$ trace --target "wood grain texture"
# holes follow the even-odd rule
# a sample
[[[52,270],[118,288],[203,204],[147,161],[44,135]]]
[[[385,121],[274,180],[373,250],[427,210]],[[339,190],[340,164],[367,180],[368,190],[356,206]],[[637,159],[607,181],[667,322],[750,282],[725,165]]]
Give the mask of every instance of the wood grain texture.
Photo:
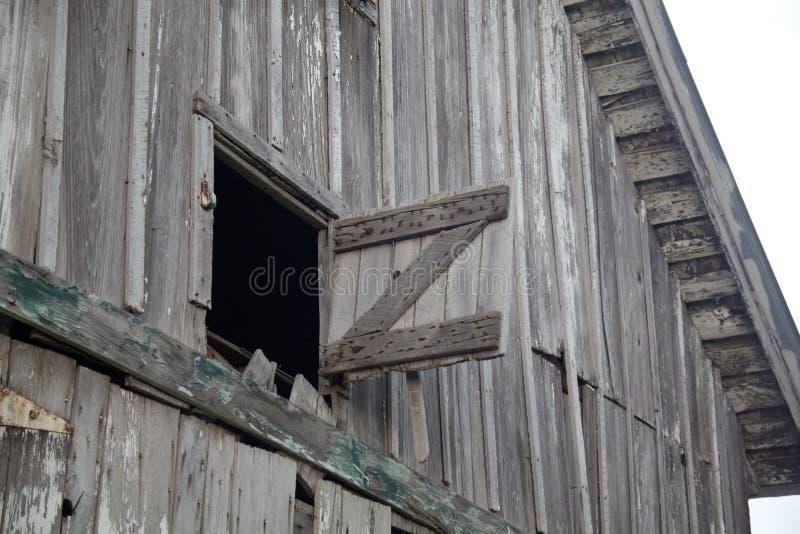
[[[47,116],[46,107],[52,94],[44,94],[48,84],[48,63],[52,54],[54,62],[60,60],[53,48],[52,36],[58,29],[56,5],[52,2],[23,3],[3,2],[0,44],[6,52],[0,62],[0,72],[3,82],[0,92],[0,191],[2,198],[0,209],[0,246],[30,261],[34,260],[36,250],[40,208],[43,193],[47,193],[50,183],[43,189],[43,164],[50,168],[53,157],[59,157],[59,153],[48,154],[49,146],[43,146],[42,139],[49,133],[45,123]]]
[[[125,180],[120,178],[128,176],[130,142],[133,63],[129,57],[128,46],[133,40],[133,4],[128,2],[108,2],[96,10],[76,2],[69,11],[67,44],[68,54],[66,72],[65,131],[72,133],[64,139],[64,159],[61,198],[57,272],[79,286],[116,305],[123,305],[126,249],[125,237],[127,206]]]
[[[328,174],[329,188],[336,195],[342,196],[342,161],[343,157],[342,144],[342,112],[341,73],[341,42],[340,19],[340,2],[336,0],[325,0],[325,42],[327,67],[328,129],[328,151],[329,161]]]
[[[332,482],[324,481],[320,485],[315,493],[313,532],[317,534],[331,534],[343,532],[357,534],[389,534],[392,530],[392,514],[390,508],[351,493]]]
[[[615,132],[618,137],[623,137],[655,130],[672,124],[669,114],[660,98],[652,98],[621,105],[607,110],[608,117],[614,127]]]
[[[240,442],[236,444],[231,484],[231,503],[229,532],[234,533],[246,533],[259,532],[284,534],[293,533],[294,494],[295,489],[296,463],[280,454],[269,452]]]
[[[415,362],[419,360],[428,360],[427,365],[431,367],[437,367],[436,359],[461,354],[488,352],[499,348],[501,317],[499,313],[452,319],[443,323],[435,323],[348,338],[324,347],[322,353],[322,367],[319,372],[323,376],[373,367],[380,367],[388,371],[393,369],[399,364]],[[447,363],[456,363],[451,358]]]
[[[64,117],[67,51],[68,0],[59,0],[52,3],[53,21],[47,79],[46,114],[44,121],[43,155],[41,197],[41,202],[36,250],[36,263],[54,272],[57,264],[60,198],[63,175]]]
[[[152,60],[150,52],[151,44],[151,0],[140,0],[134,3],[133,12],[134,23],[132,52],[133,58],[133,66],[130,111],[130,125],[127,169],[126,192],[127,215],[125,241],[125,286],[124,303],[127,308],[138,313],[144,312],[145,277],[146,194],[147,182],[151,88],[150,69]]]
[[[344,219],[334,222],[334,234],[333,238],[336,253],[435,233],[484,220],[488,222],[504,219],[508,216],[510,199],[508,185],[497,185],[482,189],[450,195],[431,201],[421,202],[398,208],[377,211],[374,215]]]
[[[1,426],[0,431],[0,463],[0,489],[0,528],[5,532],[55,533],[60,532],[66,454],[70,439],[68,434]]]
[[[633,180],[637,182],[678,175],[690,172],[691,168],[688,158],[683,150],[675,147],[668,146],[652,149],[626,153],[625,157],[626,169]]]
[[[382,164],[381,93],[383,86],[379,81],[385,66],[379,63],[379,57],[383,52],[385,35],[379,35],[378,29],[369,24],[356,12],[343,5],[339,12],[339,21],[341,52],[340,70],[341,78],[341,129],[346,133],[341,140],[341,151],[342,197],[355,210],[362,210],[384,205],[381,188],[384,175]]]
[[[76,372],[74,394],[70,419],[73,425],[73,430],[66,470],[66,478],[64,498],[73,511],[62,523],[62,532],[92,532],[95,524],[95,514],[100,475],[100,464],[102,455],[109,387],[109,377],[83,367],[78,367]]]
[[[325,0],[283,0],[282,59],[284,157],[321,186],[330,187],[328,145],[328,102],[327,85],[328,69],[325,27]]]

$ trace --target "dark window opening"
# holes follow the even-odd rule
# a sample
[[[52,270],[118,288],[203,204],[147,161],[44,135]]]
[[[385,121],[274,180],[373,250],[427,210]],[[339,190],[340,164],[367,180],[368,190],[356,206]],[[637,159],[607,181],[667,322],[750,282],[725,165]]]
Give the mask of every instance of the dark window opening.
[[[218,204],[214,210],[212,308],[205,317],[210,338],[217,336],[250,352],[261,349],[269,360],[276,362],[279,370],[291,376],[300,373],[313,383],[317,381],[319,334],[317,262],[317,231],[222,162],[216,159],[214,188]],[[289,382],[276,378],[277,391],[286,397],[290,391]],[[230,362],[237,367],[246,365],[246,359]]]

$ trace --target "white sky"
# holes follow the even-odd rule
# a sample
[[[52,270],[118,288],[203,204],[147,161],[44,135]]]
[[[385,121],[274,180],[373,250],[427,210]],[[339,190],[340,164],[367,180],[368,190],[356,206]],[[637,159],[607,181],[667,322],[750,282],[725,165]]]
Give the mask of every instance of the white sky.
[[[800,0],[669,0],[664,1],[691,70],[750,214],[793,316],[800,318],[800,290],[798,233],[800,229],[800,166],[797,162],[800,150]],[[779,534],[800,532],[800,496],[750,500],[752,534]]]

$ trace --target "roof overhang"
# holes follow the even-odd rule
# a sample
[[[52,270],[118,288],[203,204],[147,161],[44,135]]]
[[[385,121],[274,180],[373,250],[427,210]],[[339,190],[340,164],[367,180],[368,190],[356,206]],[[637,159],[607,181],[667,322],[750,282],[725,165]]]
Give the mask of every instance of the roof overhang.
[[[564,0],[565,5],[600,98],[614,127],[632,179],[636,182],[670,265],[681,277],[684,300],[702,338],[707,355],[720,367],[727,393],[742,428],[747,456],[762,494],[796,493],[800,477],[800,336],[733,177],[661,0]]]

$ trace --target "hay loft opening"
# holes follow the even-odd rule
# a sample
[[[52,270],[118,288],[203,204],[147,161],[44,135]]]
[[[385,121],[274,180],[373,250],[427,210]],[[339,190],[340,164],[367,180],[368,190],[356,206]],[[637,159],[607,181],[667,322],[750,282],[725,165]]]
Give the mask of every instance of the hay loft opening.
[[[260,348],[269,360],[276,362],[279,370],[292,376],[301,372],[312,384],[317,381],[319,328],[317,231],[220,160],[215,160],[215,190],[217,205],[214,212],[212,306],[206,318],[210,344],[220,343],[219,338],[252,352]],[[291,386],[278,378],[276,382],[279,393],[287,397]],[[237,366],[247,364],[244,360],[230,362]]]

